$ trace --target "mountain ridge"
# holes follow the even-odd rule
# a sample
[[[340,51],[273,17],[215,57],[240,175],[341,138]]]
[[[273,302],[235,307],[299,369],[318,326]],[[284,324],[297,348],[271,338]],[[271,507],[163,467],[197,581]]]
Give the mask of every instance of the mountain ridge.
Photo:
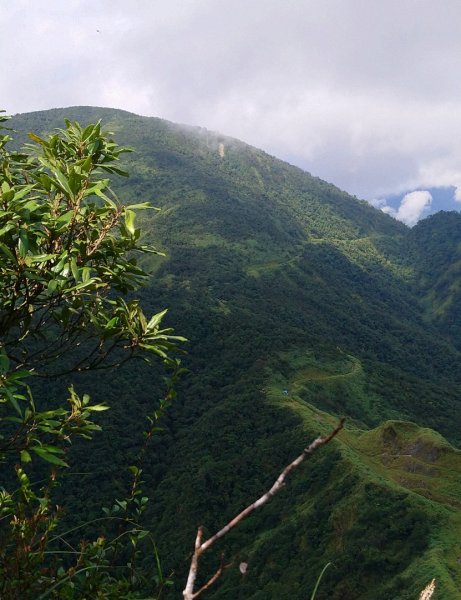
[[[121,112],[78,107],[16,116],[12,122],[24,139],[28,129],[41,133],[61,124],[63,116],[81,121],[104,117],[119,143],[136,146],[139,150],[124,161],[132,177],[113,183],[122,202],[148,200],[162,209],[142,221],[145,237],[167,252],[167,257],[150,259],[152,279],[139,295],[147,309],[170,307],[169,323],[190,340],[185,366],[191,371],[178,388],[179,396],[154,447],[146,475],[148,491],[155,499],[149,513],[166,567],[178,573],[177,595],[198,525],[217,526],[238,507],[255,498],[312,435],[332,424],[340,413],[349,416],[349,426],[336,443],[288,484],[285,493],[228,540],[236,561],[247,552],[253,575],[244,579],[234,568],[209,597],[251,600],[305,598],[325,562],[333,561],[337,568],[323,581],[318,599],[412,599],[434,575],[440,583],[441,597],[457,599],[460,580],[455,564],[461,550],[453,533],[461,528],[451,500],[458,488],[459,453],[448,453],[450,466],[442,468],[420,456],[392,459],[390,450],[397,448],[400,454],[428,434],[433,448],[445,447],[436,435],[423,433],[428,426],[442,432],[455,445],[460,443],[458,422],[461,375],[459,339],[433,312],[423,284],[426,242],[433,228],[446,229],[442,217],[411,229],[341,190],[243,143],[230,143],[222,136]],[[99,457],[86,457],[84,447],[75,449],[75,456],[89,472],[108,466],[98,492],[102,498],[121,486],[119,467],[136,450],[136,418],[158,393],[156,368],[141,367],[106,377],[78,379],[93,396],[107,398],[113,406],[106,432],[95,441]],[[430,271],[429,291],[435,288],[454,257],[446,250]],[[450,491],[446,498],[427,498],[437,479]],[[82,496],[70,482],[66,490],[76,507],[82,507]],[[81,482],[87,496],[95,481],[91,474]],[[416,422],[416,426],[395,426],[402,419]],[[387,465],[373,456],[387,452]],[[95,512],[98,497],[87,501]],[[455,269],[450,286],[460,280]]]

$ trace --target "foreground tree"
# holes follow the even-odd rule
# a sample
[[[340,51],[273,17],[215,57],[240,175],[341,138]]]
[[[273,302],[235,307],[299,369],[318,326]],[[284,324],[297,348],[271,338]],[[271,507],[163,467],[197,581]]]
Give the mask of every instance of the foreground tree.
[[[110,190],[107,174],[127,175],[115,165],[120,156],[129,150],[118,146],[102,131],[99,123],[85,127],[66,121],[65,128],[44,139],[29,133],[32,143],[22,152],[9,151],[10,136],[5,132],[0,138],[0,351],[0,458],[6,475],[0,488],[0,595],[4,599],[101,597],[132,598],[138,581],[134,567],[137,543],[148,532],[139,527],[138,521],[146,502],[139,488],[141,473],[139,466],[132,466],[133,485],[125,500],[116,502],[113,509],[106,511],[109,519],[124,520],[124,533],[132,547],[125,571],[114,578],[115,553],[120,552],[121,543],[98,539],[68,553],[64,562],[53,550],[52,543],[61,537],[57,530],[63,510],[52,503],[52,491],[61,470],[67,466],[67,448],[74,437],[88,438],[100,427],[93,422],[93,414],[106,409],[103,404],[92,404],[86,394],[80,396],[71,386],[66,408],[61,401],[43,403],[33,397],[30,385],[34,378],[116,367],[135,357],[155,356],[174,369],[173,381],[177,375],[179,362],[171,357],[180,338],[172,335],[172,329],[162,329],[163,311],[149,318],[145,316],[137,300],[126,300],[121,296],[135,289],[147,277],[136,261],[136,252],[156,252],[154,248],[140,243],[140,229],[135,226],[136,211],[148,209],[148,204],[122,206]],[[145,442],[150,439],[159,417],[175,393],[170,386],[164,399],[151,415]],[[49,463],[49,472],[45,481],[38,485],[31,483],[38,461]]]

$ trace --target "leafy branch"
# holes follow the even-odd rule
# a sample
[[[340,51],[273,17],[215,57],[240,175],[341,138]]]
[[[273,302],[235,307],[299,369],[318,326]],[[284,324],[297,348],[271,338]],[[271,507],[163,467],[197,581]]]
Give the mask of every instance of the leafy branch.
[[[175,396],[174,385],[181,370],[176,358],[177,344],[186,340],[162,325],[167,310],[146,317],[137,299],[125,300],[122,295],[134,290],[149,277],[137,263],[137,253],[158,253],[153,247],[140,244],[141,231],[136,226],[136,212],[150,208],[146,202],[124,207],[112,192],[105,174],[128,175],[115,165],[121,155],[132,150],[118,146],[96,122],[85,127],[66,121],[65,128],[45,138],[29,133],[31,143],[22,152],[9,152],[10,134],[0,134],[0,362],[0,462],[14,466],[17,490],[0,489],[0,597],[5,598],[70,598],[78,588],[82,597],[135,598],[140,576],[136,568],[141,539],[151,540],[157,569],[157,586],[160,591],[169,581],[162,574],[154,540],[140,522],[148,500],[141,491],[142,462],[152,435],[159,430],[159,420]],[[101,428],[94,421],[94,414],[108,409],[104,404],[91,404],[88,394],[78,395],[72,385],[69,389],[69,406],[38,406],[29,384],[32,377],[58,377],[69,373],[117,367],[136,357],[149,363],[152,356],[173,370],[166,394],[151,415],[136,467],[131,467],[133,481],[126,500],[116,500],[104,519],[118,525],[112,536],[100,536],[93,542],[70,543],[65,533],[58,533],[64,508],[53,504],[52,495],[63,469],[69,466],[67,454],[70,443],[77,437],[88,439]],[[50,468],[49,475],[37,485],[32,482],[36,459],[41,459]],[[6,118],[0,114],[0,130]]]

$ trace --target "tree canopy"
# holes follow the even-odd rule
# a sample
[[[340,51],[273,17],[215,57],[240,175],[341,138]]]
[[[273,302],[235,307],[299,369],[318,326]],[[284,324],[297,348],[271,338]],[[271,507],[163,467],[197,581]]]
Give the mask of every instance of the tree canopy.
[[[106,596],[121,598],[126,590],[133,587],[134,558],[130,553],[129,577],[114,578],[111,574],[120,545],[99,541],[63,555],[50,547],[51,534],[58,526],[63,509],[53,504],[52,495],[60,469],[67,466],[67,449],[75,436],[90,437],[99,427],[93,420],[94,414],[109,408],[103,404],[92,404],[87,394],[80,395],[71,386],[67,405],[60,399],[34,399],[30,383],[34,377],[52,377],[89,370],[113,368],[135,357],[148,361],[155,356],[178,372],[178,362],[173,356],[177,342],[185,340],[161,325],[166,310],[146,317],[137,299],[122,297],[137,288],[147,276],[138,263],[137,253],[157,253],[154,247],[141,243],[141,231],[136,225],[136,211],[150,209],[147,203],[123,206],[111,191],[109,175],[127,175],[117,165],[120,156],[131,150],[119,146],[103,131],[99,122],[84,127],[66,120],[64,128],[45,138],[29,133],[31,143],[21,151],[10,150],[11,138],[4,124],[6,117],[1,116],[4,134],[0,138],[0,348],[0,461],[16,473],[6,478],[0,491],[0,597],[5,598],[72,597],[78,584],[78,573],[82,572],[86,593],[104,588]],[[147,500],[139,489],[141,473],[139,466],[132,466],[133,483],[127,499],[114,505],[118,520],[124,521],[125,531],[135,549],[141,531],[133,519],[141,516]],[[146,436],[148,440],[165,405],[175,392],[170,388],[162,404],[153,411]],[[98,576],[88,579],[88,573],[94,570]],[[39,475],[43,479],[38,485],[34,481]],[[47,474],[41,461],[50,466]]]

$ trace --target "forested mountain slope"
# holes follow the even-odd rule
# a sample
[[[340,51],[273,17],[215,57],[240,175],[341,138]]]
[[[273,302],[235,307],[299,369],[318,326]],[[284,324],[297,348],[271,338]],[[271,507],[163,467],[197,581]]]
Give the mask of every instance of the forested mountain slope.
[[[125,161],[131,178],[113,183],[124,202],[149,201],[161,210],[144,219],[145,236],[167,254],[150,260],[151,284],[140,293],[147,310],[169,307],[168,324],[190,339],[183,362],[189,371],[178,387],[178,400],[169,413],[164,432],[158,435],[145,471],[145,489],[151,499],[148,518],[156,534],[165,570],[174,569],[176,582],[170,597],[179,597],[198,525],[203,524],[210,533],[263,492],[287,462],[296,456],[317,433],[327,431],[339,414],[349,417],[346,430],[288,483],[283,492],[222,543],[234,564],[207,597],[218,599],[305,599],[325,563],[334,562],[323,581],[316,599],[414,599],[429,579],[438,578],[437,598],[460,599],[460,468],[461,330],[459,315],[461,216],[451,213],[433,216],[411,230],[371,206],[308,174],[243,143],[199,128],[185,127],[116,110],[79,107],[19,115],[12,120],[19,140],[29,131],[43,132],[62,125],[64,117],[86,122],[100,118],[120,143],[137,149]],[[158,368],[132,364],[120,372],[83,378],[77,385],[113,406],[102,433],[91,444],[74,449],[81,483],[70,475],[66,492],[75,515],[84,508],[97,517],[100,505],[124,488],[122,470],[139,447],[142,416],[160,394]],[[65,384],[50,381],[48,389],[60,394]],[[236,569],[242,559],[250,564],[246,576]],[[219,559],[210,558],[203,568],[215,569]]]
[[[417,285],[424,295],[424,307],[428,319],[437,323],[438,328],[447,335],[457,347],[461,349],[461,312],[460,308],[461,292],[461,216],[455,212],[440,212],[421,222],[411,231],[409,238],[410,245],[418,275]]]

